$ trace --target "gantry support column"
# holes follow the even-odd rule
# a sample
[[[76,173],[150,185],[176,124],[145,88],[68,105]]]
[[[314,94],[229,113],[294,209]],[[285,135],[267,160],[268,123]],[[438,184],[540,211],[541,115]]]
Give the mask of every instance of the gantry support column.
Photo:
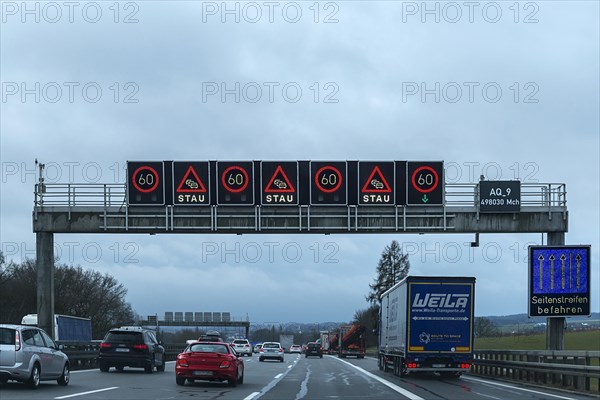
[[[37,306],[38,326],[43,329],[54,339],[54,256],[53,233],[45,232],[36,232],[36,256],[37,278]]]

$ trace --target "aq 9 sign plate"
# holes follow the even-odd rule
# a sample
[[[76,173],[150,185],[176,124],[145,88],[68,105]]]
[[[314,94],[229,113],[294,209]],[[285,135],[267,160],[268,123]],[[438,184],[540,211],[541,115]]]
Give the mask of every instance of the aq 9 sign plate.
[[[129,205],[164,205],[165,201],[164,186],[164,166],[163,162],[141,162],[127,161],[127,199]]]
[[[316,162],[310,161],[310,175],[311,205],[347,205],[347,166],[345,161],[338,161],[330,162],[318,161]]]
[[[500,213],[505,212],[520,212],[520,206],[521,197],[520,188],[520,181],[479,181],[479,208],[480,212]]]
[[[240,162],[217,162],[217,204],[222,205],[254,205],[254,174],[252,161],[242,161]]]

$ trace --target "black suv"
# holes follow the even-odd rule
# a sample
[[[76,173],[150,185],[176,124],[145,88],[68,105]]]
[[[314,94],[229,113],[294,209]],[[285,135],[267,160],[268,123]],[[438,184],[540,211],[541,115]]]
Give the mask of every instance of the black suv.
[[[321,359],[323,356],[322,348],[319,343],[311,342],[306,345],[305,350],[305,357],[312,356],[319,356]]]
[[[118,371],[122,371],[124,367],[129,367],[144,368],[145,372],[152,373],[154,368],[161,372],[165,370],[165,349],[158,341],[153,331],[139,327],[122,327],[112,329],[108,332],[100,345],[99,360],[99,367],[102,372],[108,372],[110,368],[114,366]]]

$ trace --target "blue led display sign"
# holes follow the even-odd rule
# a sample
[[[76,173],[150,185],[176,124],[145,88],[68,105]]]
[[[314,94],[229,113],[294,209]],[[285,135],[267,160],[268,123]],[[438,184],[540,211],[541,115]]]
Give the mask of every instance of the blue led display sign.
[[[529,246],[529,316],[563,317],[568,316],[590,316],[590,246]]]

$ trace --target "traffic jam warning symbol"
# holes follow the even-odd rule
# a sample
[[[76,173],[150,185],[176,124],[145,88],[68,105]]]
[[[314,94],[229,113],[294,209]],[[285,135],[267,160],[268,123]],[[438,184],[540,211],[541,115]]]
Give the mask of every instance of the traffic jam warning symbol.
[[[394,162],[359,162],[359,199],[359,205],[393,205],[395,201],[395,192],[393,187],[389,182],[394,182]]]
[[[443,182],[444,178],[443,169],[443,162],[409,162],[407,168],[409,182],[408,184],[407,205],[439,205],[443,204]]]
[[[174,194],[173,199],[175,205],[210,205],[210,198],[207,188],[209,184],[209,162],[173,162],[173,176]]]
[[[346,183],[347,169],[346,162],[310,162],[311,179],[311,204],[320,205],[347,205],[347,187]]]
[[[127,199],[129,205],[164,205],[164,173],[163,162],[132,162],[127,162],[128,178],[128,195]]]
[[[298,186],[298,162],[261,162],[261,182],[262,194],[261,199],[263,205],[298,205],[298,194],[296,189]]]
[[[218,181],[217,190],[217,203],[220,205],[254,205],[254,193],[253,162],[249,161],[243,161],[241,162],[217,162],[217,177]]]

